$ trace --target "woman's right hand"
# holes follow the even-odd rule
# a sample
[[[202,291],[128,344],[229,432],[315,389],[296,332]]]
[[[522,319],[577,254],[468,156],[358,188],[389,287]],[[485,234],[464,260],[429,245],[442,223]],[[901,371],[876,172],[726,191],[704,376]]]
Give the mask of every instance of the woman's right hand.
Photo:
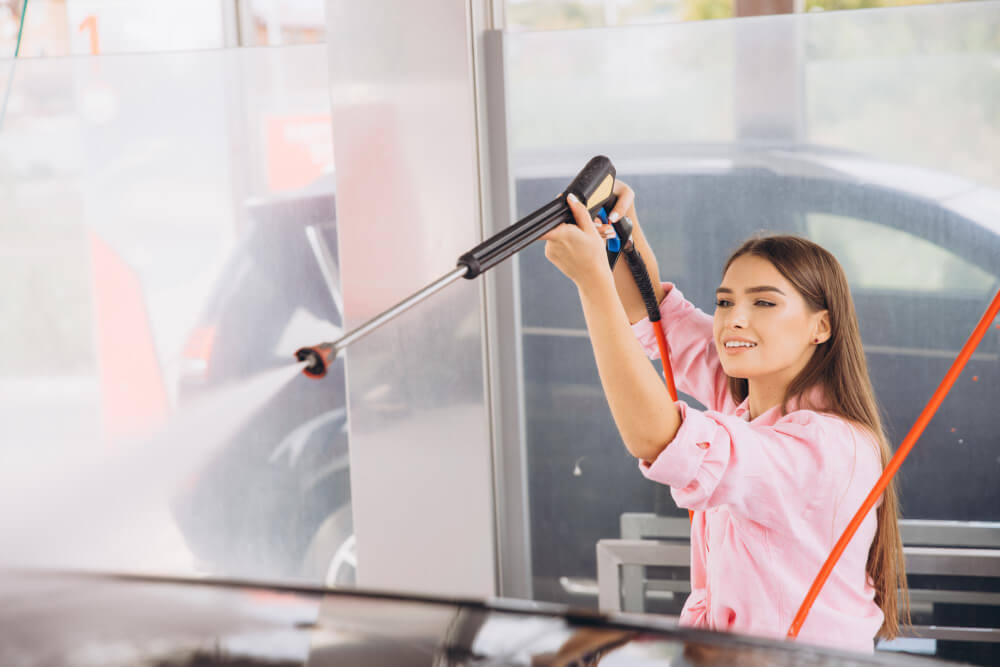
[[[613,191],[619,198],[608,218],[612,223],[626,216],[631,220],[633,226],[632,239],[645,264],[656,295],[657,303],[662,302],[665,293],[661,285],[657,260],[651,248],[643,235],[635,208],[635,192],[626,182],[616,179]],[[624,257],[620,257],[613,272],[617,291],[631,324],[648,317],[644,303]],[[611,228],[610,224],[599,230],[606,236],[606,230]]]

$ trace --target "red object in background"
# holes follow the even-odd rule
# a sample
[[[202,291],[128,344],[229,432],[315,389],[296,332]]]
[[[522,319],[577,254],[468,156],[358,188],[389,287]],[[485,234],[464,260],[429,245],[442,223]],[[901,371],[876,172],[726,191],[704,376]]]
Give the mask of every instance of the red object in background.
[[[213,326],[199,326],[194,329],[189,336],[182,352],[182,358],[185,363],[184,373],[191,375],[204,375],[207,370],[214,344],[217,329]]]
[[[102,239],[91,231],[89,235],[95,332],[101,396],[101,413],[103,433],[107,442],[115,442],[125,438],[148,434],[164,421],[169,406],[162,372],[157,356],[140,281],[134,270]]]
[[[411,119],[388,102],[335,105],[333,122],[353,130],[337,138],[338,190],[336,204],[345,320],[349,329],[364,322],[413,293],[415,286],[423,286],[455,267],[457,256],[452,238],[446,243],[426,232],[434,226],[424,217],[432,213],[426,206],[441,192],[418,189],[426,181],[438,181],[438,188],[454,187],[454,180],[413,173],[413,154],[404,149],[402,124]],[[373,255],[355,251],[371,247],[372,239],[390,239],[398,236],[407,242],[381,243],[377,249],[378,261],[372,261]],[[416,235],[403,231],[413,225],[423,236],[415,246]],[[469,235],[468,241],[478,243],[477,236]],[[427,174],[437,173],[428,166]],[[442,195],[437,201],[447,201]]]
[[[271,191],[278,192],[304,187],[317,180],[332,164],[333,156],[331,115],[293,115],[268,117],[266,121],[267,162],[268,186]]]
[[[78,28],[79,31],[89,30],[89,51],[90,55],[99,55],[100,51],[100,46],[98,30],[98,18],[94,15],[88,15]]]

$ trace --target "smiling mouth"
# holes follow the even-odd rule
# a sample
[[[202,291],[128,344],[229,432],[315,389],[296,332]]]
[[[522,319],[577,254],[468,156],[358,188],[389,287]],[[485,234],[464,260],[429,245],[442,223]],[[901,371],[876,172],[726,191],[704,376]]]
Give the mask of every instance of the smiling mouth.
[[[744,349],[755,348],[758,344],[754,343],[740,341],[731,341],[724,344],[725,349]]]

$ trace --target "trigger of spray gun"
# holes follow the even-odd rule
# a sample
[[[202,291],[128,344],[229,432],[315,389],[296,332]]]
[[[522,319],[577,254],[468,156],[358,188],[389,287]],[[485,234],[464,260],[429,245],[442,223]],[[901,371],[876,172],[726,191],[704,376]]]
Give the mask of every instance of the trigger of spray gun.
[[[615,237],[607,240],[606,245],[607,258],[611,269],[614,269],[623,249],[631,240],[632,224],[628,217],[622,217],[616,223],[611,223],[616,235]],[[603,224],[609,224],[608,213],[605,206],[597,211],[597,215]]]

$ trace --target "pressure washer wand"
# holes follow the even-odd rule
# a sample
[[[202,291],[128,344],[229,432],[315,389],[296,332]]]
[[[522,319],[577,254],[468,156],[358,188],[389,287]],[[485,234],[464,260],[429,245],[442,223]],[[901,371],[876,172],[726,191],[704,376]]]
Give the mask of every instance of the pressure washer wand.
[[[522,219],[460,256],[455,269],[336,340],[298,349],[294,355],[298,362],[309,362],[303,371],[308,377],[319,378],[325,376],[328,367],[345,348],[390,320],[461,278],[472,279],[518,252],[560,224],[575,222],[565,198],[566,194],[574,194],[593,214],[616,200],[613,192],[616,170],[608,157],[596,156],[587,163],[562,194]]]
[[[311,362],[303,371],[309,377],[320,378],[326,374],[328,365],[345,349],[351,344],[428,297],[461,278],[467,276],[467,266],[460,265],[449,273],[359,326],[335,341],[322,343],[312,347],[304,347],[296,351],[295,356],[299,362]]]

